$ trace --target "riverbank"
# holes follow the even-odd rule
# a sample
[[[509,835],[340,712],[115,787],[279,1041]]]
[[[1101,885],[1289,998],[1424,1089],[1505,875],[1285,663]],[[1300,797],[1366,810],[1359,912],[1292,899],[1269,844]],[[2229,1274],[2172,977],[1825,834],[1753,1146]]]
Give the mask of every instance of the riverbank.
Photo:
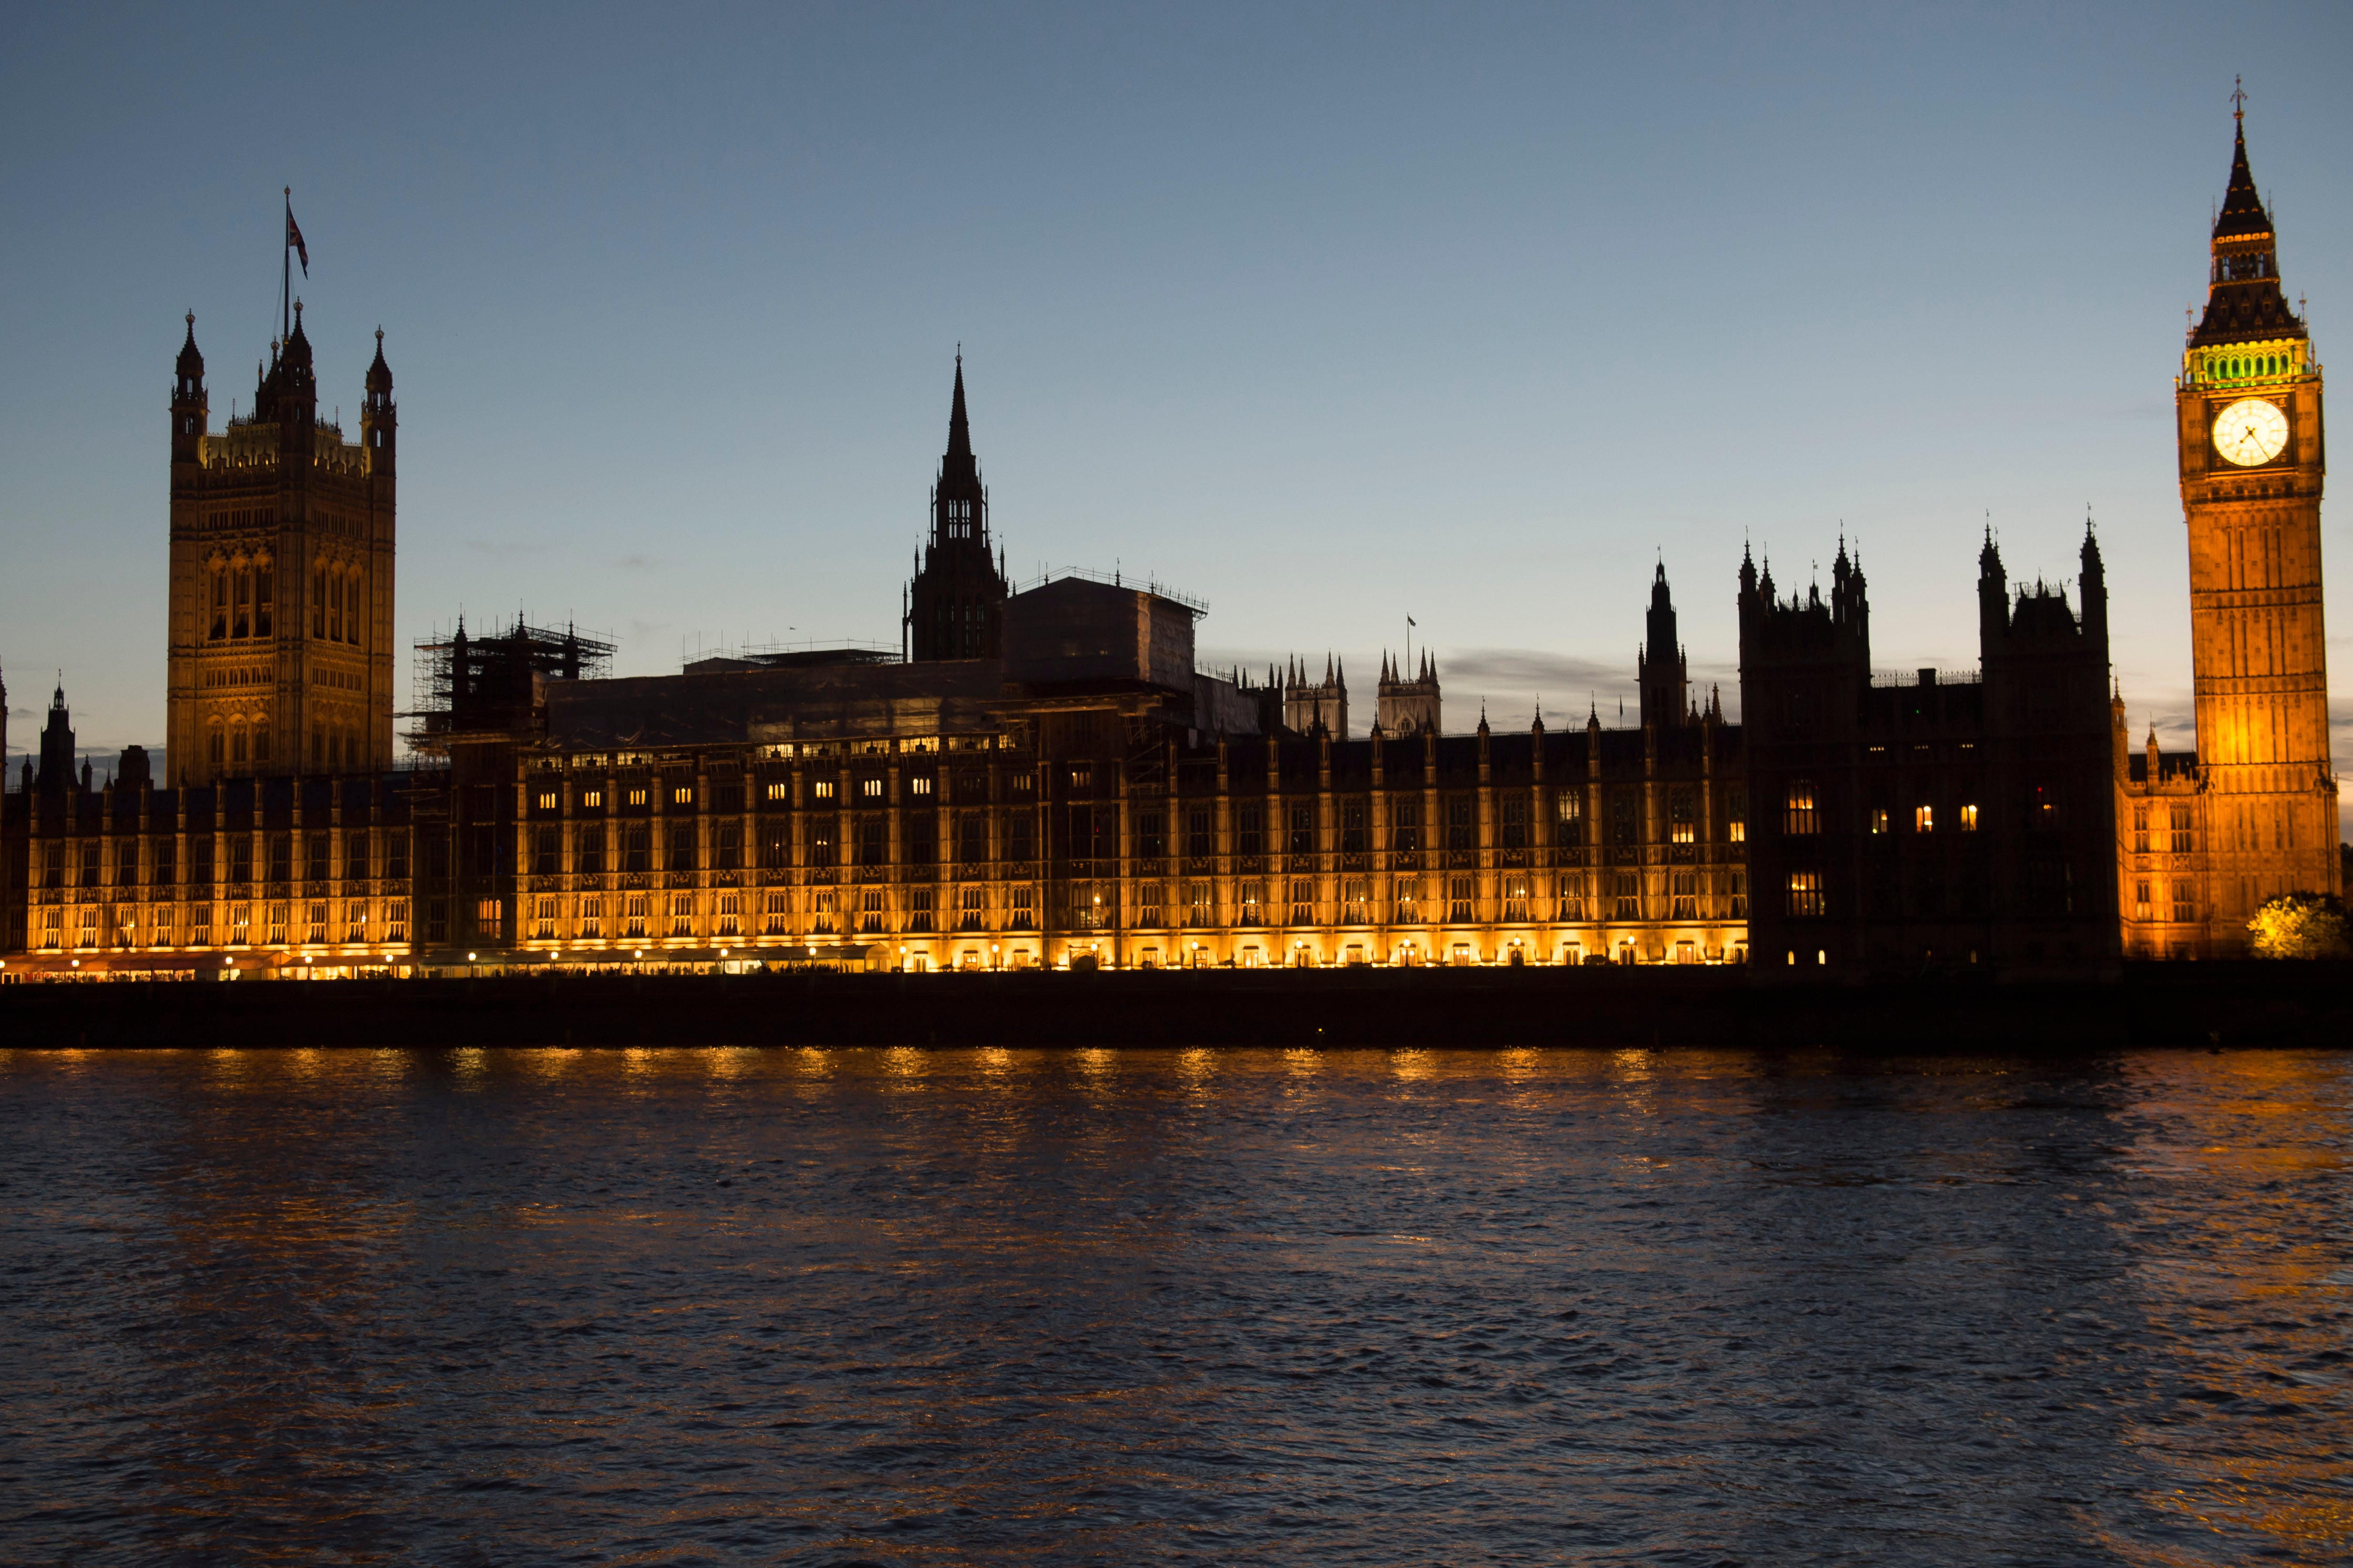
[[[260,985],[114,984],[0,986],[0,1046],[115,1047],[579,1045],[1008,1046],[1831,1047],[1896,1051],[2026,1047],[2044,1050],[2143,1046],[2332,1046],[2353,1041],[2353,965],[2246,963],[2126,965],[2120,977],[2103,981],[1956,979],[1831,983],[1736,969],[1405,970],[960,974],[588,975]]]

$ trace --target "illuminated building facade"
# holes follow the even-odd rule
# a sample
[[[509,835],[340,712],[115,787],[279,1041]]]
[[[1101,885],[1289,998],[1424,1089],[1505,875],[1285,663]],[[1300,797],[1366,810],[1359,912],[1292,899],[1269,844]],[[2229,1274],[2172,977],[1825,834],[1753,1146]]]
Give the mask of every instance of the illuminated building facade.
[[[2329,747],[2320,513],[2325,469],[2322,373],[2304,322],[2281,287],[2276,234],[2249,171],[2242,110],[2226,195],[2212,228],[2209,300],[2185,347],[2176,394],[2179,479],[2189,554],[2197,750],[2186,756],[2131,746],[2119,712],[2111,740],[2119,828],[2117,871],[2126,952],[2145,957],[2232,956],[2246,951],[2246,922],[2264,899],[2292,891],[2341,894],[2337,795]]]
[[[192,312],[176,363],[171,417],[169,638],[165,755],[175,783],[204,785],[232,778],[378,773],[393,766],[394,595],[396,416],[380,331],[363,388],[356,445],[318,413],[313,357],[297,304],[290,330],[259,373],[251,412],[212,430],[204,361],[194,338]]]
[[[298,320],[261,374],[254,411],[215,435],[191,320],[173,405],[168,779],[150,779],[130,753],[102,784],[79,767],[60,688],[34,775],[0,801],[0,979],[41,973],[375,973],[483,964],[827,963],[905,968],[1741,962],[1884,972],[1978,963],[2029,969],[2236,952],[2255,903],[2285,889],[2339,890],[2320,592],[2321,379],[2300,320],[2288,310],[2241,137],[2214,242],[2214,285],[2179,383],[2181,483],[2190,545],[2199,752],[2131,746],[2110,684],[2103,563],[2087,528],[2076,601],[2044,584],[2013,590],[1990,536],[1979,562],[1980,668],[1897,677],[1873,670],[1864,574],[1841,542],[1830,588],[1787,598],[1747,560],[1738,574],[1742,724],[1694,696],[1663,566],[1655,574],[1637,667],[1639,723],[1444,734],[1436,666],[1383,661],[1371,733],[1353,736],[1340,661],[1221,679],[1195,666],[1196,603],[1161,587],[1072,574],[1014,593],[993,547],[959,362],[928,537],[905,597],[902,647],[786,650],[699,659],[673,677],[604,679],[607,644],[525,624],[420,644],[427,696],[409,739],[427,766],[392,766],[395,409],[379,338],[354,446],[318,417],[310,348]]]

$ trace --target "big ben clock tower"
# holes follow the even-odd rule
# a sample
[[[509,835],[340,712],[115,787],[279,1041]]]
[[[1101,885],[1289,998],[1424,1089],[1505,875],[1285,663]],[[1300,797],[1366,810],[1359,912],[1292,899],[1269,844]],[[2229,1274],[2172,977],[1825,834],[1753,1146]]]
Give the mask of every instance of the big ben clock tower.
[[[2243,952],[2246,921],[2263,899],[2290,890],[2340,892],[2337,800],[2328,738],[2320,516],[2325,464],[2322,374],[2303,321],[2291,310],[2280,282],[2275,233],[2249,172],[2242,94],[2236,100],[2240,124],[2227,193],[2212,231],[2210,294],[2203,318],[2189,336],[2177,388],[2179,477],[2189,540],[2197,739],[2208,853],[2203,917],[2212,952]]]

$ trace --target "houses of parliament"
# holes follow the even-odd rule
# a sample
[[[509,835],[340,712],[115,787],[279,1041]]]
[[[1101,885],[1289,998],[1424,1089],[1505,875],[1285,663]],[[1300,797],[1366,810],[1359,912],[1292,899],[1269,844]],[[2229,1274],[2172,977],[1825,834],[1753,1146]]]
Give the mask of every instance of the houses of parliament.
[[[610,678],[610,646],[566,627],[489,625],[416,645],[421,707],[395,711],[397,412],[381,332],[363,382],[356,441],[319,416],[311,345],[298,314],[260,367],[250,413],[216,427],[191,315],[171,395],[166,751],[160,768],[133,747],[103,782],[77,758],[63,683],[0,816],[0,977],[332,976],[504,969],[827,965],[906,970],[1375,964],[1756,964],[1813,974],[1992,967],[2010,973],[2100,971],[2123,960],[2235,956],[2255,907],[2282,891],[2341,892],[2321,593],[2322,373],[2280,279],[2275,235],[2251,175],[2242,124],[2211,243],[2211,289],[2176,380],[2179,479],[2190,571],[2197,749],[2175,753],[2128,735],[2109,662],[2104,562],[2087,527],[2075,593],[2014,584],[1990,535],[1979,555],[1978,668],[1889,675],[1874,668],[1863,563],[1841,540],[1828,587],[1785,595],[1766,562],[1726,572],[1740,637],[1738,717],[1691,684],[1664,565],[1643,607],[1637,722],[1445,726],[1438,664],[1384,659],[1361,734],[1340,662],[1217,673],[1194,657],[1203,605],[1161,584],[1072,574],[1018,587],[1002,568],[958,362],[927,533],[902,599],[902,647],[744,650],[651,678]]]

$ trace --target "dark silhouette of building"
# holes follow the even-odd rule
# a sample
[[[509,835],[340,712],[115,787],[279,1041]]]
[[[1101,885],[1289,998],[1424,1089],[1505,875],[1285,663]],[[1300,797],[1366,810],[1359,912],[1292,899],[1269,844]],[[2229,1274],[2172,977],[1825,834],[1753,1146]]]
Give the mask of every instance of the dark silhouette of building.
[[[1003,606],[1009,592],[1000,560],[992,555],[987,517],[987,495],[971,444],[959,352],[956,362],[948,443],[933,491],[931,532],[907,591],[904,626],[906,657],[915,661],[997,658],[1001,651]]]
[[[1785,965],[2098,965],[2116,956],[2105,579],[2096,543],[2087,529],[2081,553],[2080,616],[2059,590],[2041,583],[2013,595],[1989,532],[1981,552],[1978,587],[1981,670],[1957,675],[1923,668],[1911,678],[1873,674],[1865,574],[1841,541],[1827,603],[1817,587],[1781,601],[1769,572],[1743,560],[1739,595],[1743,730],[1753,811],[1751,945],[1760,961]]]
[[[1662,561],[1656,567],[1646,622],[1646,641],[1638,651],[1637,668],[1641,720],[1643,724],[1681,725],[1698,717],[1690,699],[1687,656],[1678,636],[1676,614]]]

